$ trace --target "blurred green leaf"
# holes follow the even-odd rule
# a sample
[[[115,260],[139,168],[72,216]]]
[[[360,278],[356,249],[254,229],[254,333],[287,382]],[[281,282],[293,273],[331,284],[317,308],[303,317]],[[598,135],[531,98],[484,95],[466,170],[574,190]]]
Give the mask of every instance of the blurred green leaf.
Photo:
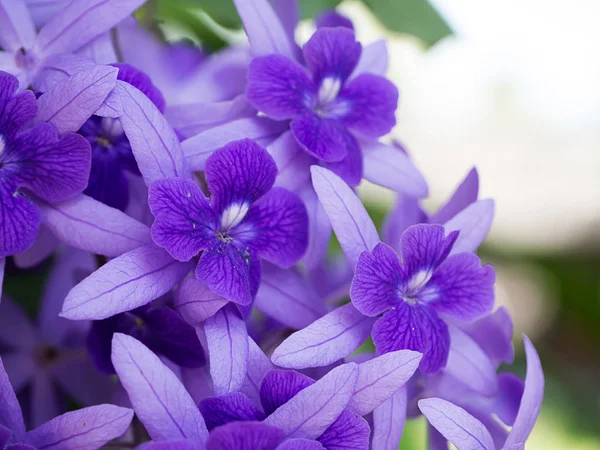
[[[232,0],[198,0],[192,3],[196,6],[200,8],[216,22],[224,27],[233,29],[240,28],[242,24],[234,4]]]
[[[452,30],[427,0],[363,0],[365,4],[369,7],[378,18],[382,24],[392,31],[397,32],[410,34],[420,38],[429,46],[434,44],[443,38],[452,34]]]
[[[300,0],[300,5],[301,13],[303,18],[313,18],[318,15],[325,10],[334,9],[342,0]]]

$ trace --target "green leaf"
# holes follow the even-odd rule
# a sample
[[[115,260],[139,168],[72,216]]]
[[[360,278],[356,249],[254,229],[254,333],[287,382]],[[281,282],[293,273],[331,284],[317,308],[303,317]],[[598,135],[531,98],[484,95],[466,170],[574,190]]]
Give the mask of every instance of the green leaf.
[[[342,0],[299,0],[302,17],[306,19],[315,17],[325,10],[334,9]]]
[[[411,34],[421,39],[429,46],[433,45],[443,38],[452,34],[452,30],[449,26],[427,0],[362,0],[369,7],[385,27],[394,32]]]

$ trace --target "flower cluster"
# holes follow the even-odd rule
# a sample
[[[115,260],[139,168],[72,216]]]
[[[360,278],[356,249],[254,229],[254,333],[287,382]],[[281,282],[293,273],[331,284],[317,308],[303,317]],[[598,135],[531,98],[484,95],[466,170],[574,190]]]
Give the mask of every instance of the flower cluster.
[[[51,267],[34,322],[6,295],[0,304],[0,449],[96,449],[101,447],[167,450],[397,450],[405,420],[424,415],[429,423],[429,442],[422,448],[443,449],[451,442],[460,450],[522,449],[538,417],[545,383],[537,353],[526,336],[527,379],[497,369],[513,361],[512,322],[504,307],[494,309],[495,272],[474,253],[490,229],[495,204],[478,198],[478,174],[473,169],[442,208],[430,215],[418,203],[429,193],[424,179],[402,146],[384,139],[394,126],[399,91],[384,75],[387,64],[385,41],[363,46],[356,38],[351,20],[327,10],[316,21],[316,31],[302,47],[293,39],[299,8],[295,1],[234,0],[249,42],[209,55],[189,43],[164,43],[132,17],[144,0],[61,0],[46,8],[30,0],[0,1],[0,287],[7,261],[23,269],[51,258]],[[353,188],[364,179],[395,192],[397,201],[379,233]],[[333,230],[343,253],[327,253]]]

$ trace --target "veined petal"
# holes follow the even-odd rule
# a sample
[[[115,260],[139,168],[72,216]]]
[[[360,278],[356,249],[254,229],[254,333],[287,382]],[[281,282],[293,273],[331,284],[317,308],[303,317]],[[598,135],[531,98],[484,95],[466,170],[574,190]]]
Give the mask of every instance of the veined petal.
[[[327,429],[318,439],[325,449],[333,449],[337,448],[345,450],[369,450],[370,439],[370,428],[368,423],[364,418],[357,414],[346,409],[340,415]]]
[[[64,82],[70,77],[82,71],[88,70],[96,66],[93,61],[85,57],[69,53],[60,53],[62,54],[53,55],[45,59],[36,74],[31,84],[38,92],[46,92],[51,89],[54,85],[60,82]]]
[[[404,425],[406,419],[407,399],[407,391],[406,387],[402,387],[381,405],[374,410],[373,415],[373,429],[372,450],[392,450],[398,448],[402,434]]]
[[[351,133],[345,132],[344,135],[347,152],[347,156],[340,161],[334,162],[321,162],[322,166],[330,170],[340,177],[352,187],[358,186],[362,180],[364,174],[363,153],[358,141]]]
[[[212,432],[206,446],[206,450],[272,450],[276,448],[278,444],[284,440],[285,436],[284,432],[278,428],[264,423],[256,422],[234,422],[221,426]]]
[[[303,201],[307,210],[308,218],[308,226],[309,228],[307,249],[302,260],[307,270],[312,270],[320,264],[325,256],[331,235],[331,225],[330,220],[315,191],[311,184],[307,184],[298,194]]]
[[[401,256],[407,279],[416,276],[420,273],[426,273],[430,276],[433,271],[447,258],[458,235],[458,232],[453,232],[445,236],[445,230],[441,225],[421,224],[417,224],[410,227],[402,234],[401,241]]]
[[[248,346],[249,352],[247,374],[240,392],[245,394],[257,404],[260,404],[260,397],[259,393],[261,384],[266,374],[273,370],[273,365],[269,359],[253,340],[249,336],[248,341]]]
[[[206,423],[207,428],[210,432],[215,428],[231,422],[246,421],[259,421],[265,418],[265,414],[244,395],[238,392],[231,393],[201,400],[198,406]]]
[[[313,385],[316,382],[307,376],[292,370],[273,370],[267,374],[264,378],[260,388],[260,401],[267,415],[271,414],[290,400],[301,391],[309,386]]]
[[[181,282],[174,295],[174,303],[176,309],[188,323],[194,326],[199,326],[206,320],[213,315],[228,303],[227,300],[211,291],[207,286],[194,278],[186,278]]]
[[[308,111],[303,114],[296,117],[291,123],[291,129],[299,145],[310,155],[320,160],[328,162],[337,162],[341,161],[348,156],[349,151],[348,144],[351,139],[343,126],[337,119],[324,117],[318,115],[311,111]]]
[[[275,450],[325,450],[325,447],[322,446],[320,442],[313,440],[299,438],[301,439],[288,439],[277,447]]]
[[[40,224],[40,212],[38,206],[34,204],[26,197],[17,190],[16,186],[9,182],[4,182],[0,184],[0,221],[3,225],[3,232],[0,236],[0,258],[2,258],[26,251],[34,242],[36,238]]]
[[[312,72],[315,82],[319,83],[324,79],[328,77],[338,78],[342,84],[347,79],[354,70],[359,60],[362,48],[360,44],[355,39],[354,30],[339,28],[324,28],[318,29],[304,47],[304,55],[308,68]]]

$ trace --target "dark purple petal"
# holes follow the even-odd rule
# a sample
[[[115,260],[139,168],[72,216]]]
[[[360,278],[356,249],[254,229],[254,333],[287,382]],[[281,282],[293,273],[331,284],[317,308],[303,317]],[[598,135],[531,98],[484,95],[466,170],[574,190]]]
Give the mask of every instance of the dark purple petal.
[[[12,431],[4,426],[0,424],[0,448],[4,449],[7,443],[8,443],[12,436]]]
[[[203,416],[209,431],[217,427],[231,422],[244,421],[262,421],[265,417],[264,413],[244,395],[238,392],[234,392],[223,396],[203,399],[199,404],[199,408]]]
[[[477,200],[479,188],[479,178],[476,168],[472,168],[465,178],[457,188],[448,201],[443,205],[439,209],[430,219],[430,223],[436,223],[443,224]]]
[[[438,225],[422,224],[418,224],[408,228],[401,237],[402,259],[406,277],[413,277],[420,272],[426,273],[430,273],[440,265],[447,257],[454,243],[458,236],[458,232],[450,233],[446,238],[444,227]]]
[[[317,28],[330,27],[344,27],[349,29],[354,30],[354,27],[352,21],[346,17],[340,14],[334,10],[326,10],[319,15],[316,19],[316,24]]]
[[[260,395],[261,403],[266,414],[270,415],[278,408],[287,402],[299,392],[310,385],[314,384],[314,380],[298,372],[291,370],[273,370],[265,376],[260,387]]]
[[[496,402],[494,406],[494,411],[503,423],[509,426],[513,425],[516,419],[524,391],[524,383],[522,379],[511,373],[503,373],[498,376],[498,393],[496,397]]]
[[[19,82],[16,77],[8,73],[0,71],[0,134],[3,135],[3,139],[13,139],[25,124],[33,119],[37,112],[37,101],[34,93],[30,91],[26,91],[16,95],[15,94],[19,86]]]
[[[276,448],[276,450],[326,450],[318,441],[306,439],[288,439],[283,443]]]
[[[349,113],[343,117],[344,124],[366,138],[375,139],[389,133],[396,123],[395,114],[398,103],[398,91],[395,85],[385,78],[372,74],[364,73],[349,82],[340,93],[338,101],[344,103],[348,109]]]
[[[121,63],[110,64],[118,69],[119,69],[117,79],[128,83],[135,87],[147,96],[155,105],[162,114],[165,109],[165,99],[160,91],[152,82],[152,81],[148,75],[129,64]]]
[[[359,144],[355,137],[349,133],[344,133],[346,145],[347,153],[346,157],[340,161],[336,162],[322,162],[321,165],[329,169],[338,175],[347,183],[352,186],[358,186],[363,178],[363,153]]]
[[[370,252],[364,252],[360,255],[350,290],[350,296],[353,304],[360,312],[370,317],[375,317],[387,310],[395,307],[398,303],[403,301],[400,296],[398,289],[403,280],[404,274],[400,261],[393,249],[386,244],[380,243]]]
[[[307,152],[314,157],[321,160],[329,162],[335,162],[343,160],[349,154],[347,132],[338,120],[321,117],[312,112],[306,112],[302,115],[294,119],[291,124],[291,129],[299,145]]]
[[[295,62],[280,55],[269,55],[262,57],[256,58],[250,63],[248,75],[248,85],[246,91],[247,98],[257,109],[273,119],[278,120],[291,119],[300,115],[307,109],[311,99],[316,94],[316,89],[305,69]]]
[[[513,324],[509,314],[505,307],[500,307],[491,314],[472,323],[459,324],[460,328],[472,337],[495,365],[499,365],[501,361],[507,364],[512,364],[514,357],[514,348],[512,343],[513,329]]]
[[[210,205],[208,200],[194,181],[177,178],[171,178],[157,181],[150,186],[148,204],[155,218],[152,228],[152,236],[157,245],[163,247],[175,258],[182,261],[188,261],[202,250],[206,249],[216,240],[217,218]]]
[[[324,79],[329,77],[338,79],[342,83],[350,76],[357,64],[361,54],[361,45],[355,40],[354,31],[344,28],[323,28],[316,31],[304,47],[304,54],[307,66],[312,73],[315,82],[319,83]]]
[[[33,245],[37,235],[41,221],[39,207],[34,204],[22,193],[17,190],[17,187],[8,180],[2,179],[4,174],[0,174],[0,221],[3,231],[0,237],[0,258],[23,252]]]
[[[153,441],[147,442],[135,448],[138,450],[198,450],[198,446],[194,442],[187,440],[179,440],[177,441],[155,442]]]
[[[260,265],[256,263],[256,258],[243,249],[239,249],[234,244],[221,243],[203,252],[201,256],[195,273],[197,279],[206,285],[214,292],[230,301],[243,305],[248,305],[252,302],[253,292],[252,279],[260,274]]]
[[[234,226],[243,219],[243,215],[238,211],[239,215],[228,217],[224,212],[229,208],[247,209],[250,205],[269,191],[274,184],[277,173],[277,167],[273,159],[266,150],[250,139],[244,139],[229,144],[218,150],[207,159],[205,172],[207,184],[212,195],[211,202],[216,211],[223,214],[221,221],[222,227],[228,228]]]
[[[494,297],[495,272],[491,265],[482,266],[479,258],[473,254],[461,253],[450,257],[440,265],[419,297],[432,304],[439,313],[450,315],[464,321],[470,321],[482,317],[486,314],[490,313],[493,307]]]
[[[372,332],[373,341],[377,349],[378,354],[404,349],[414,350],[424,354],[419,367],[422,372],[427,373],[436,372],[444,367],[448,358],[450,339],[447,325],[439,318],[435,312],[426,306],[410,305],[402,302],[397,305],[396,309],[389,311],[374,324]]]
[[[290,267],[299,261],[306,249],[308,241],[308,218],[305,206],[297,195],[283,188],[274,188],[251,206],[246,217],[240,225],[232,230],[233,237],[246,243],[260,257],[272,263],[285,268]]]
[[[234,422],[219,427],[212,432],[206,446],[206,450],[275,450],[278,444],[284,440],[285,436],[284,432],[277,427],[257,422]]]
[[[359,415],[345,409],[341,414],[317,440],[328,450],[369,450],[370,427],[366,420]]]

